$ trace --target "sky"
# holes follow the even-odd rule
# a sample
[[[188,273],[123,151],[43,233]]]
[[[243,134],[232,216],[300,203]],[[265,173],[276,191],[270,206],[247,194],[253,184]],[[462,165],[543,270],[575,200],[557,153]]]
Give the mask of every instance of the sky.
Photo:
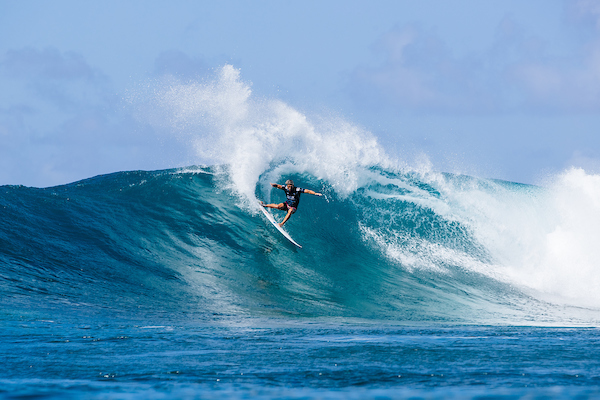
[[[600,3],[592,0],[348,1],[104,1],[100,2],[0,0],[0,183],[44,187],[63,184],[101,174],[125,170],[152,170],[205,163],[184,142],[145,122],[138,111],[153,88],[168,79],[203,82],[225,65],[233,65],[258,98],[279,99],[310,118],[333,114],[375,135],[390,154],[409,163],[426,157],[437,170],[534,184],[573,166],[600,174]]]

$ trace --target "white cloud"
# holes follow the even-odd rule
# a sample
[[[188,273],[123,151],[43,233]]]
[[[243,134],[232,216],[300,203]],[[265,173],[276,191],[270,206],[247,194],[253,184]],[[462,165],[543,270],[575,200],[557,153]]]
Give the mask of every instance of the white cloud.
[[[578,24],[590,24],[600,31],[600,3],[596,0],[568,0],[566,3],[567,18],[572,22]]]
[[[42,78],[60,80],[70,80],[77,79],[92,80],[96,79],[101,75],[87,64],[81,55],[73,52],[61,53],[56,48],[48,48],[41,50],[29,47],[22,49],[14,49],[7,51],[0,64],[3,71],[13,77],[18,78],[36,76]]]
[[[489,77],[488,64],[484,60],[473,57],[461,59],[454,57],[445,43],[436,35],[425,31],[421,28],[413,25],[394,28],[379,39],[374,45],[375,52],[383,55],[384,61],[376,66],[360,66],[354,70],[348,89],[352,96],[358,101],[373,107],[387,107],[391,105],[401,109],[428,111],[457,111],[486,110],[495,107],[495,92],[488,90],[488,83],[485,79]]]
[[[544,39],[532,34],[509,17],[505,18],[498,27],[495,40],[483,51],[456,58],[446,43],[435,34],[413,25],[394,28],[379,38],[374,45],[375,53],[384,56],[379,64],[373,66],[361,65],[353,71],[347,89],[359,107],[392,108],[398,111],[481,114],[531,111],[535,112],[568,113],[600,113],[600,7],[597,2],[581,0],[572,3],[571,13],[577,12],[578,18],[592,19],[599,25],[592,35],[574,42],[569,54],[556,55]]]
[[[91,65],[79,54],[71,52],[64,53],[52,48],[42,50],[27,48],[8,51],[0,57],[0,86],[4,89],[0,94],[0,157],[1,161],[0,184],[21,184],[37,186],[46,186],[66,183],[96,175],[120,170],[143,169],[157,169],[178,165],[182,144],[169,140],[153,130],[136,122],[124,105],[109,78]]]
[[[546,60],[535,62],[523,62],[509,67],[510,83],[523,92],[523,105],[540,110],[563,112],[588,112],[597,113],[600,109],[600,41],[588,45],[583,55],[579,58],[550,58]]]

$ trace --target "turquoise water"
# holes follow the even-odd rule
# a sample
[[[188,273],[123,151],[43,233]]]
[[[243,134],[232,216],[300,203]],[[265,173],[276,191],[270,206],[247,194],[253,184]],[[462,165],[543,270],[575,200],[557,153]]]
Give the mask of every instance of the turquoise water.
[[[597,329],[531,328],[464,326],[442,327],[391,327],[379,324],[287,323],[261,320],[245,321],[247,326],[219,323],[152,326],[134,325],[125,323],[94,325],[80,325],[40,320],[13,323],[2,334],[3,350],[9,354],[5,365],[11,371],[0,380],[5,398],[35,397],[46,398],[424,398],[592,398],[600,396],[600,357]],[[96,318],[88,318],[86,322],[99,323]]]
[[[277,163],[262,172],[251,194],[235,185],[235,170],[223,167],[202,167],[150,172],[122,172],[46,189],[0,186],[0,318],[1,398],[556,398],[591,398],[600,396],[600,354],[598,348],[599,295],[596,290],[596,235],[585,221],[595,222],[597,210],[583,200],[595,183],[591,177],[574,170],[546,188],[446,174],[360,167],[353,187],[342,190],[338,182]],[[303,194],[298,211],[285,226],[302,249],[290,245],[257,210],[254,197],[270,201],[283,199],[280,191],[270,189],[269,182],[292,178],[300,186],[326,193],[324,198]]]

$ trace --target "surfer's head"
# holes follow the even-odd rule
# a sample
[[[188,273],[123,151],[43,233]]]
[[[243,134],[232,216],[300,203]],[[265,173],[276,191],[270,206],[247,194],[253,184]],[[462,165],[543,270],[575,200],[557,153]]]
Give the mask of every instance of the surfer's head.
[[[286,186],[289,187],[291,186],[293,188],[294,186],[294,182],[291,180],[287,180],[286,182]]]

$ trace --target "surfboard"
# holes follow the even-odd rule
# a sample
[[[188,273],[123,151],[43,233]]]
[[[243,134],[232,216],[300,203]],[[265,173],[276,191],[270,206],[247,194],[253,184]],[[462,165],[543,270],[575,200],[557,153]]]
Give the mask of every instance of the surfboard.
[[[275,220],[273,216],[261,205],[259,207],[261,210],[276,229],[287,239],[293,244],[299,248],[303,247],[300,245],[292,239],[290,235],[281,227],[279,225]]]

